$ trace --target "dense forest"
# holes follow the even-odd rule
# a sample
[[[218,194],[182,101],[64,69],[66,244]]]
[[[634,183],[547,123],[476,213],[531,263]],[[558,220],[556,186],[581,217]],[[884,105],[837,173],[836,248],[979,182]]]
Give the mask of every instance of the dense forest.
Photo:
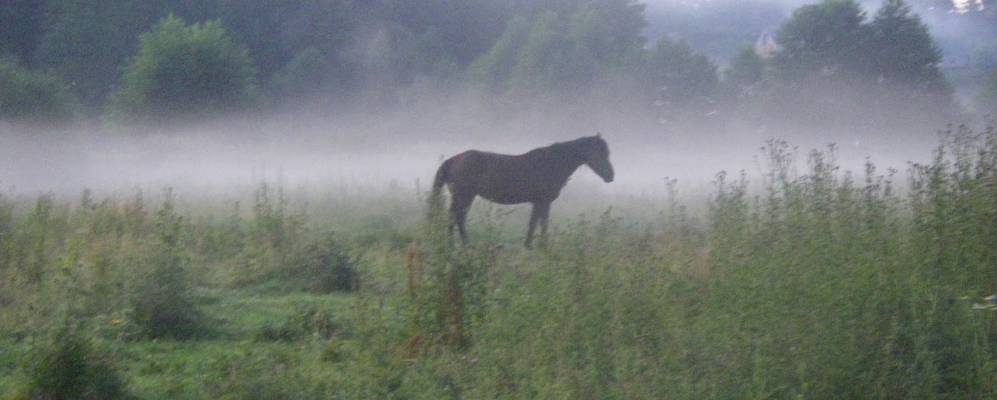
[[[994,36],[966,36],[972,51],[946,45],[972,59],[957,66],[957,80],[972,68],[971,94],[960,100],[943,70],[943,50],[922,18],[959,18],[964,26],[993,27],[997,13],[994,1],[968,2],[887,0],[878,5],[852,0],[831,0],[795,7],[787,18],[781,14],[787,3],[714,1],[652,3],[653,11],[637,0],[480,0],[276,1],[272,2],[164,0],[147,1],[109,0],[96,2],[13,0],[0,8],[0,119],[39,122],[91,120],[140,122],[200,119],[221,112],[276,110],[311,104],[323,112],[335,112],[337,105],[360,100],[377,104],[398,102],[400,92],[415,90],[475,91],[499,102],[527,104],[608,92],[623,93],[670,115],[769,115],[773,112],[808,123],[828,120],[828,106],[848,121],[895,123],[898,107],[915,115],[951,121],[967,111],[988,115],[997,107]],[[772,22],[778,24],[771,49],[754,42]]]

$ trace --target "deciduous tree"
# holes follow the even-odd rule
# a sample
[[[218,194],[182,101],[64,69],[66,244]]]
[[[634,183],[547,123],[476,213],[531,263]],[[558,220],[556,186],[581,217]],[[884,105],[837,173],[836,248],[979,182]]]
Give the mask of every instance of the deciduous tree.
[[[126,119],[157,120],[178,117],[196,118],[214,113],[238,110],[253,104],[257,100],[255,70],[247,49],[231,39],[218,22],[197,23],[189,26],[176,16],[169,16],[161,21],[153,30],[141,35],[139,52],[128,63],[120,88],[114,95],[112,107],[115,114]]]
[[[13,61],[0,59],[0,120],[13,120],[37,122],[61,122],[68,121],[76,115],[78,108],[77,101],[64,81],[54,74],[31,71]]]
[[[791,18],[783,24],[777,35],[777,40],[782,49],[775,55],[774,64],[780,77],[789,80],[801,80],[821,75],[852,76],[861,73],[864,57],[861,56],[868,36],[868,27],[864,24],[865,13],[855,0],[825,0],[819,3],[800,7],[794,11]]]
[[[645,78],[654,89],[657,97],[667,101],[682,104],[698,97],[708,96],[712,94],[716,88],[719,80],[716,66],[707,56],[693,52],[685,42],[673,40],[663,37],[658,42],[656,46],[650,54],[646,66]]]
[[[933,40],[927,27],[904,0],[886,0],[871,23],[869,43],[864,53],[870,60],[869,73],[871,77],[894,84],[926,90],[932,92],[946,92],[948,87],[938,65],[942,60],[941,52]]]

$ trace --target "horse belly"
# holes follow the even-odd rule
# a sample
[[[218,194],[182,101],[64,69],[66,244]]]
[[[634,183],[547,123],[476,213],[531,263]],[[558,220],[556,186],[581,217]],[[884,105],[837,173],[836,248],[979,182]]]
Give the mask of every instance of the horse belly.
[[[493,202],[501,204],[515,204],[534,201],[529,194],[519,188],[511,188],[507,190],[502,190],[495,187],[488,187],[480,191],[479,195],[484,198]]]
[[[504,173],[497,173],[494,170],[489,172],[478,187],[478,194],[485,199],[502,204],[513,204],[533,201],[531,194],[532,188],[521,175],[518,171],[503,170]]]
[[[552,195],[556,197],[560,187],[554,188],[538,176],[534,166],[525,164],[522,157],[478,152],[468,152],[462,155],[461,164],[464,164],[459,180],[469,185],[468,190],[472,190],[476,194],[490,201],[501,204],[513,204],[543,201],[550,197],[552,189],[555,193]]]

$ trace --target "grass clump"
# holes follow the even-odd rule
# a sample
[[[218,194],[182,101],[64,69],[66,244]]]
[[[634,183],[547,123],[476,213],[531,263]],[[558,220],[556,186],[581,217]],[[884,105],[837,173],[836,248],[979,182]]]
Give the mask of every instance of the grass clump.
[[[93,400],[110,400],[130,398],[125,389],[125,385],[118,372],[106,356],[95,351],[89,339],[82,335],[74,324],[66,324],[50,339],[36,348],[26,364],[26,384],[13,399],[51,400],[68,399]]]
[[[262,340],[292,342],[310,336],[314,336],[324,339],[328,339],[341,329],[329,308],[313,304],[299,304],[293,308],[293,313],[282,320],[275,323],[267,322],[259,330],[258,337]]]

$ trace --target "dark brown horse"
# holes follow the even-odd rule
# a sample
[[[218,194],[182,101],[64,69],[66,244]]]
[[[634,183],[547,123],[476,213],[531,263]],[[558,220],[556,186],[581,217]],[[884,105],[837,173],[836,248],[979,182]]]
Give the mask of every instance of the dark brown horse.
[[[464,244],[468,241],[465,225],[467,213],[476,195],[501,204],[533,203],[526,239],[526,247],[532,247],[533,237],[537,223],[541,223],[541,236],[546,235],[551,203],[557,198],[571,175],[582,165],[587,165],[607,183],[614,180],[614,171],[609,159],[609,148],[599,134],[535,149],[520,155],[508,155],[470,150],[445,160],[436,173],[433,186],[434,197],[438,197],[443,185],[447,185],[451,194],[449,231],[451,235],[455,224]]]

